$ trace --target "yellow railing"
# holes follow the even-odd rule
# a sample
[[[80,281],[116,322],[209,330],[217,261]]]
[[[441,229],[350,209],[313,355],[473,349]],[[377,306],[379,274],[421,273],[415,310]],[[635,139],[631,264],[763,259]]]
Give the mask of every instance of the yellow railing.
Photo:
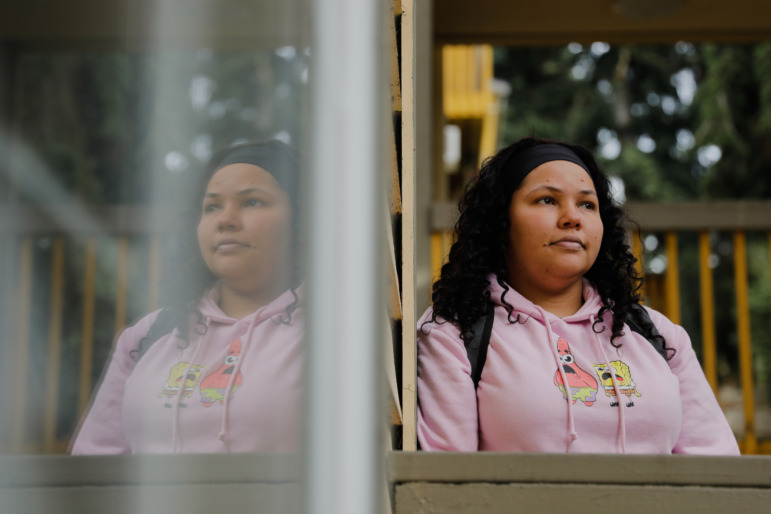
[[[111,315],[115,321],[103,332],[117,333],[126,325],[130,311],[135,315],[155,309],[159,305],[162,241],[169,234],[163,232],[163,224],[152,228],[153,223],[147,223],[149,210],[141,207],[96,208],[90,217],[98,223],[80,232],[67,231],[58,226],[56,214],[42,215],[35,210],[18,208],[12,217],[10,208],[0,208],[0,276],[3,329],[1,334],[2,385],[12,399],[11,406],[0,419],[0,454],[59,453],[66,450],[70,434],[57,430],[57,425],[65,418],[80,417],[87,407],[95,384],[92,377],[102,369],[104,362],[95,362],[95,355],[107,356],[113,335],[96,340],[98,301],[108,301],[114,305]],[[68,313],[78,311],[77,323],[70,319],[68,336],[77,339],[79,355],[76,372],[63,373],[65,306]],[[137,253],[147,265],[140,264],[146,283],[132,285],[147,289],[147,297],[130,306],[129,279],[130,259],[137,260]],[[66,388],[77,389],[71,404],[61,405],[62,380],[73,381]],[[36,261],[36,245],[45,241],[51,258],[45,263]],[[43,330],[48,336],[41,356],[40,345],[32,338]],[[69,301],[76,297],[80,306],[65,305],[65,283],[69,284]],[[158,219],[169,220],[174,214],[166,211],[153,213]],[[98,259],[100,247],[110,247],[109,257]],[[67,255],[80,254],[82,250],[82,261],[67,262]]]
[[[65,233],[56,226],[54,217],[38,223],[33,213],[12,219],[0,212],[0,288],[3,295],[2,359],[3,387],[12,392],[10,409],[2,416],[0,453],[54,453],[64,451],[69,435],[57,430],[57,423],[73,408],[79,416],[86,408],[94,385],[92,377],[104,362],[95,362],[96,354],[104,356],[112,338],[96,341],[97,303],[105,300],[104,286],[99,288],[99,277],[108,277],[113,320],[106,332],[123,328],[130,312],[136,315],[158,307],[162,240],[167,234],[153,224],[127,220],[145,219],[144,210],[118,207],[96,213],[94,217],[103,220],[99,233]],[[714,391],[718,391],[717,337],[715,330],[715,301],[712,282],[710,230],[733,233],[736,328],[744,429],[741,444],[744,453],[771,453],[771,441],[757,439],[748,284],[746,233],[762,232],[771,252],[771,203],[735,203],[713,204],[633,205],[630,209],[643,234],[663,233],[668,264],[661,288],[654,279],[649,281],[646,293],[651,303],[675,321],[679,321],[681,301],[678,270],[684,265],[699,269],[702,356],[705,373]],[[455,218],[454,206],[436,205],[432,214],[433,236],[431,241],[434,277],[438,276],[439,267],[452,242],[451,228]],[[76,376],[63,375],[63,334],[66,321],[75,324],[79,346]],[[678,253],[679,233],[698,232],[698,262],[681,264]],[[65,291],[74,282],[81,286],[77,320],[66,320],[63,314],[67,303]],[[145,263],[140,283],[129,284],[130,260],[140,252]],[[77,392],[73,405],[62,405],[59,388],[70,377]],[[42,238],[50,243],[49,258],[44,268],[35,263],[35,246]],[[67,263],[67,256],[75,245],[82,248],[82,261]],[[98,247],[108,243],[115,248],[115,254],[100,260]],[[146,290],[148,294],[130,306],[130,288]],[[44,345],[32,340],[34,332],[48,334]],[[44,322],[38,322],[37,311],[45,311]],[[157,219],[170,219],[170,213],[161,213]],[[642,254],[641,244],[635,243],[635,252]],[[46,284],[47,289],[41,293],[39,284]]]
[[[699,284],[702,364],[707,378],[715,393],[719,393],[714,287],[710,259],[713,253],[710,241],[711,231],[732,233],[734,258],[735,322],[738,352],[739,381],[742,397],[743,437],[740,437],[740,446],[744,454],[771,454],[771,438],[759,442],[756,421],[755,381],[753,377],[753,344],[751,332],[747,259],[747,233],[766,233],[767,250],[771,256],[771,202],[713,202],[709,203],[648,204],[631,205],[628,209],[633,219],[639,224],[640,232],[633,239],[633,250],[638,257],[644,257],[640,235],[664,233],[664,245],[667,265],[663,280],[663,291],[658,290],[656,277],[650,277],[645,293],[647,302],[664,313],[675,323],[682,324],[680,269],[683,265],[699,269]],[[436,204],[432,213],[432,277],[437,278],[452,242],[452,226],[457,215],[454,205]],[[698,262],[681,263],[678,250],[680,233],[696,232],[698,236]],[[771,258],[769,258],[769,274],[771,274]],[[771,298],[767,304],[771,309]]]
[[[501,99],[494,89],[493,50],[492,45],[447,45],[442,48],[442,79],[443,111],[444,116],[451,124],[470,120],[479,124],[478,140],[472,146],[479,149],[477,165],[494,153],[497,141]]]

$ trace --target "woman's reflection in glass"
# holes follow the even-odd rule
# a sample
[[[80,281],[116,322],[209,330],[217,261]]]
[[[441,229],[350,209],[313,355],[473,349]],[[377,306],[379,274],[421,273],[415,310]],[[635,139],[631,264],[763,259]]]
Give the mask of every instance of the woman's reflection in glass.
[[[164,308],[145,316],[118,337],[106,374],[91,407],[74,440],[72,454],[152,453],[275,452],[298,450],[301,435],[300,406],[304,321],[298,245],[298,192],[300,160],[296,152],[279,140],[228,147],[213,156],[197,191],[195,212],[191,214],[174,250],[180,256],[171,263],[166,289],[170,297]]]

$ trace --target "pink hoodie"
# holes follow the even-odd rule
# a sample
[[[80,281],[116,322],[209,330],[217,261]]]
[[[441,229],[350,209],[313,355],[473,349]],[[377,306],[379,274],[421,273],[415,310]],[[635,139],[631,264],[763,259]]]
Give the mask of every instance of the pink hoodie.
[[[657,311],[647,309],[652,320],[676,355],[667,363],[645,338],[627,328],[616,343],[623,345],[618,350],[610,344],[610,312],[603,317],[605,330],[598,334],[591,329],[602,303],[597,292],[584,280],[584,304],[576,314],[561,319],[535,305],[511,288],[504,297],[514,308],[513,319],[519,314],[522,323],[510,323],[500,300],[503,288],[491,277],[491,297],[497,302],[490,344],[478,389],[475,393],[467,355],[457,327],[449,322],[423,324],[433,313],[430,308],[418,322],[418,437],[422,450],[578,453],[622,453],[739,455],[738,445],[703,373],[686,332]]]
[[[146,335],[158,312],[151,313],[123,331],[116,343],[106,374],[72,446],[72,454],[259,452],[298,451],[301,434],[300,418],[302,365],[303,313],[301,306],[293,311],[290,324],[281,323],[287,316],[285,310],[295,299],[289,290],[268,305],[240,320],[227,317],[217,305],[217,287],[200,300],[199,308],[205,319],[205,334],[196,326],[191,327],[189,344],[172,333],[157,340],[137,362],[130,352],[138,348],[138,341]]]

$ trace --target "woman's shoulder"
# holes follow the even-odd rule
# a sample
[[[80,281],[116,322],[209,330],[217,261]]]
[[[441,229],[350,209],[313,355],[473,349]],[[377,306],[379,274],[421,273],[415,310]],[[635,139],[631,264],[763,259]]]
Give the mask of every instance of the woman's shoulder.
[[[468,365],[468,359],[465,344],[461,337],[459,328],[456,324],[438,315],[434,316],[433,308],[429,308],[421,317],[417,324],[417,348],[419,364],[419,368],[425,372],[438,366],[440,367],[450,361],[463,363],[464,367]]]
[[[116,345],[119,347],[138,343],[139,340],[146,336],[152,326],[158,318],[163,309],[158,309],[143,316],[131,324],[123,328],[117,335],[117,341]]]
[[[667,346],[674,348],[684,343],[690,345],[690,340],[685,330],[679,325],[670,320],[666,315],[657,310],[647,306],[643,306],[655,328],[667,342]]]
[[[424,329],[428,331],[439,330],[444,331],[453,330],[456,332],[460,332],[456,324],[451,321],[444,318],[440,315],[435,313],[433,307],[429,307],[418,320],[417,324],[417,328],[419,332]]]

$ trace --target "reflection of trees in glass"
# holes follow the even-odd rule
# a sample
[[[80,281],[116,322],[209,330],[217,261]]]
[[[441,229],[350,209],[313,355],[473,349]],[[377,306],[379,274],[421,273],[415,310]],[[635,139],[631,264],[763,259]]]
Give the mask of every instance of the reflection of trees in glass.
[[[623,179],[627,199],[656,201],[771,198],[771,56],[771,44],[743,45],[692,44],[681,42],[669,46],[613,46],[603,43],[549,47],[497,48],[495,56],[495,77],[508,82],[512,88],[501,129],[501,145],[528,134],[575,141],[594,149],[606,171]],[[769,319],[769,285],[766,234],[749,234],[750,303],[757,378],[760,383],[771,383],[771,323]],[[736,354],[735,302],[733,283],[733,249],[730,234],[716,233],[712,235],[718,341],[723,377],[737,371]],[[680,245],[683,323],[698,346],[700,330],[696,237],[681,235]],[[647,259],[665,267],[662,242]]]
[[[292,46],[257,52],[221,52],[203,49],[194,52],[134,53],[95,52],[91,53],[26,53],[19,56],[14,93],[14,130],[73,197],[61,202],[81,201],[89,204],[144,203],[176,198],[191,184],[190,175],[200,168],[212,152],[237,140],[260,139],[278,137],[297,145],[301,144],[301,123],[308,56]]]

